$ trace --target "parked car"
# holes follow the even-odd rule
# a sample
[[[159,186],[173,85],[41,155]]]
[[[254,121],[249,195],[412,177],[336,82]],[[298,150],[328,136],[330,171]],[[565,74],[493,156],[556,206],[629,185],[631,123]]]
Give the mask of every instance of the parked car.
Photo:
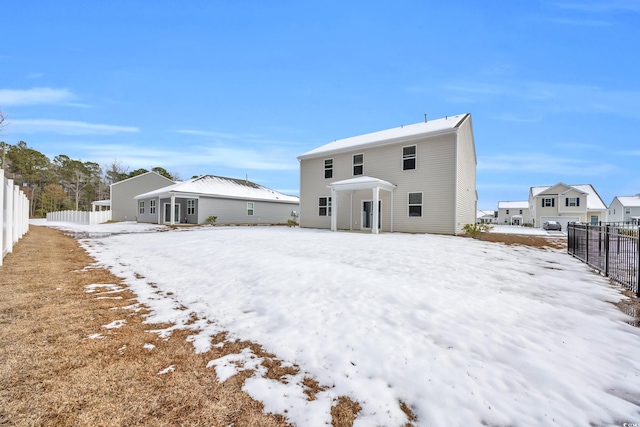
[[[547,221],[549,222],[545,222],[543,225],[544,230],[554,230],[561,231],[561,224],[556,221]]]

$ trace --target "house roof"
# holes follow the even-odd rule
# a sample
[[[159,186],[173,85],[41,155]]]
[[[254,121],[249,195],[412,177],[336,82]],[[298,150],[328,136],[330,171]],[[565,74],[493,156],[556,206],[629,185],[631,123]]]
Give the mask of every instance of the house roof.
[[[541,186],[531,187],[531,197],[535,197],[544,193],[548,190],[556,187],[561,188],[562,186],[567,187],[570,189],[574,189],[582,193],[587,195],[587,209],[592,210],[607,210],[606,206],[595,189],[591,184],[586,184],[570,185],[559,183],[553,186]],[[564,194],[567,190],[560,191],[556,194]]]
[[[640,195],[635,195],[637,196],[617,196],[616,198],[618,199],[622,206],[629,207],[640,207]]]
[[[511,209],[528,209],[529,205],[528,201],[500,201],[502,202],[498,202],[498,208]]]
[[[168,197],[172,194],[203,196],[249,200],[260,200],[284,203],[299,203],[299,197],[286,195],[247,180],[237,179],[209,175],[205,175],[195,178],[136,196],[135,199],[139,199],[157,197]]]
[[[477,218],[488,217],[494,217],[495,215],[495,211],[491,210],[479,210],[476,212],[476,216]]]
[[[456,130],[462,122],[470,114],[462,114],[414,124],[342,139],[331,142],[298,156],[299,160],[359,149],[371,147],[404,141],[409,141],[426,136],[433,136],[451,132]]]
[[[146,175],[153,174],[166,180],[168,184],[172,183],[176,182],[171,180],[170,179],[165,177],[154,171],[150,171],[137,175],[111,184],[112,187],[113,186],[133,180],[137,179]]]

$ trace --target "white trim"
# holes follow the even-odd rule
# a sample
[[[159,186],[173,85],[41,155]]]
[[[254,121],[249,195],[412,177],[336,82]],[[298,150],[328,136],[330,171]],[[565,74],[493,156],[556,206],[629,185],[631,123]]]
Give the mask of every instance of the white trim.
[[[423,216],[424,199],[424,195],[422,191],[412,191],[407,193],[407,218],[422,218]],[[420,194],[421,196],[421,200],[420,205],[421,209],[420,216],[411,216],[410,213],[410,206],[419,206],[416,204],[411,204],[410,201],[410,195],[413,194]]]
[[[324,159],[323,164],[323,178],[326,179],[333,179],[333,173],[335,164],[334,159],[333,157],[329,158]],[[327,161],[331,160],[331,168],[329,169],[327,169],[326,164]],[[331,177],[326,177],[326,172],[327,170],[331,170]]]
[[[401,167],[401,169],[404,173],[404,171],[417,170],[418,165],[417,164],[417,157],[418,159],[417,152],[417,144],[411,144],[413,145],[408,145],[402,146],[402,150],[401,161],[402,162]],[[404,150],[404,149],[408,147],[415,147],[414,153],[413,157],[409,157],[405,159]],[[412,169],[405,169],[404,166],[404,161],[413,158],[414,160],[414,168]]]
[[[365,176],[364,175],[364,153],[357,153],[352,155],[352,176],[357,177]],[[357,156],[362,156],[362,163],[357,165],[355,163],[355,157]],[[357,166],[361,166],[362,170],[362,172],[361,173],[356,175],[355,172],[355,167]]]

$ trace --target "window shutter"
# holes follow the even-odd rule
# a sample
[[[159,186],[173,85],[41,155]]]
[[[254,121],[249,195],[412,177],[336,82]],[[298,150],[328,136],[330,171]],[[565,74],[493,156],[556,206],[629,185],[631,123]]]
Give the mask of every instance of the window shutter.
[[[568,208],[569,204],[569,198],[567,198],[569,197],[565,198],[565,206],[567,206]]]
[[[576,206],[580,206],[580,198],[578,198],[580,197],[576,198]]]
[[[541,203],[542,201],[541,207],[545,207],[545,199],[543,198],[541,198]]]
[[[552,200],[552,207],[555,207],[555,198],[550,199]]]

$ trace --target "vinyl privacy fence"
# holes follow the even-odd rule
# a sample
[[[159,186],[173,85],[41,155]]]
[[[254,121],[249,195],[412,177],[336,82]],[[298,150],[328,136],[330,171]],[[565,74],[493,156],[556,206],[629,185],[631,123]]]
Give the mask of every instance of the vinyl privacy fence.
[[[0,209],[2,213],[2,232],[0,235],[0,246],[2,250],[2,255],[0,258],[0,266],[2,266],[4,257],[13,251],[13,247],[19,240],[29,229],[29,200],[19,187],[13,183],[13,179],[7,179],[4,174],[4,170],[0,168]]]
[[[91,211],[93,212],[68,210],[66,211],[60,211],[47,213],[47,221],[66,222],[88,225],[93,225],[103,223],[111,220],[112,216],[112,212],[110,210],[106,211]]]

